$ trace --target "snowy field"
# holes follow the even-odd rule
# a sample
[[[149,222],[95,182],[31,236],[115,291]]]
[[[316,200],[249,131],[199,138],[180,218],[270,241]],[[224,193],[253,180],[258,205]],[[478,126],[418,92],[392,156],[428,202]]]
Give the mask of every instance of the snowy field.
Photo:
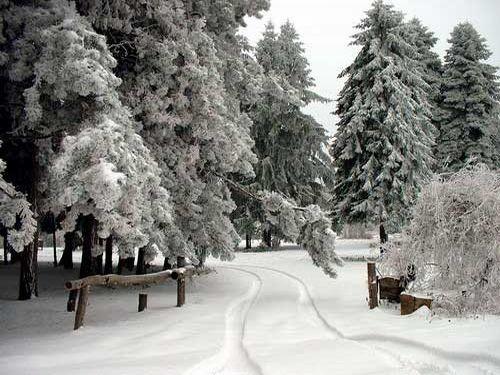
[[[140,289],[93,289],[90,296],[85,326],[77,331],[72,331],[74,314],[65,311],[67,295],[63,288],[63,281],[75,277],[77,271],[54,270],[50,263],[50,249],[45,249],[41,255],[40,298],[25,302],[16,301],[17,266],[0,266],[0,370],[4,374],[217,374],[500,374],[500,317],[483,316],[475,319],[453,319],[430,317],[424,309],[413,315],[400,317],[394,307],[386,306],[372,311],[368,310],[366,300],[366,264],[362,262],[347,262],[336,280],[329,279],[317,268],[312,266],[309,256],[300,248],[266,253],[237,253],[235,262],[210,261],[215,273],[188,281],[186,306],[176,309],[175,283],[148,288],[148,310],[137,314],[137,296]],[[367,256],[373,253],[367,241],[339,240],[338,251],[343,256]]]

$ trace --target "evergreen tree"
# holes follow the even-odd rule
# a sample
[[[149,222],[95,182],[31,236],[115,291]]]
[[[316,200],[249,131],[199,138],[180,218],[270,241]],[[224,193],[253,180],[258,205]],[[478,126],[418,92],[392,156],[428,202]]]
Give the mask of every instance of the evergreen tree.
[[[166,257],[171,253],[166,239],[171,225],[171,209],[167,192],[160,185],[160,170],[139,135],[135,132],[126,112],[124,117],[104,115],[100,122],[87,124],[86,128],[74,136],[69,136],[64,139],[61,151],[54,160],[51,172],[51,206],[54,212],[60,212],[67,208],[64,223],[65,232],[72,232],[78,220],[83,216],[83,225],[91,225],[91,231],[85,234],[96,232],[98,237],[104,239],[112,236],[121,258],[133,257],[137,248],[143,248],[147,262],[153,259],[159,248]],[[89,255],[83,254],[80,277],[85,277],[93,272],[89,263],[90,255],[95,258],[102,254],[103,248],[95,245]]]
[[[427,27],[423,25],[419,19],[413,18],[407,23],[408,29],[408,38],[415,47],[417,53],[414,57],[422,64],[423,77],[424,81],[428,84],[429,88],[428,93],[428,100],[432,107],[432,115],[431,119],[434,126],[438,127],[439,123],[443,116],[440,106],[441,102],[441,91],[443,69],[441,60],[438,54],[432,50],[438,40]]]
[[[107,49],[105,39],[93,31],[89,23],[77,13],[73,4],[63,0],[28,3],[8,2],[2,9],[2,18],[9,21],[4,24],[2,50],[2,104],[2,132],[6,139],[5,154],[8,168],[6,174],[15,187],[25,193],[35,215],[40,217],[44,210],[43,198],[49,192],[48,173],[51,158],[59,147],[60,141],[66,134],[75,134],[85,126],[85,121],[91,122],[95,114],[104,113],[120,105],[116,88],[121,82],[111,71],[116,62]],[[24,248],[21,260],[20,299],[28,299],[37,293],[37,232],[35,232],[32,243]]]
[[[405,217],[422,183],[429,175],[433,161],[432,152],[434,129],[430,121],[431,116],[427,93],[429,86],[423,79],[422,63],[416,58],[416,48],[408,36],[407,27],[403,22],[403,14],[381,1],[375,1],[357,28],[361,31],[354,36],[353,45],[360,46],[361,50],[352,64],[341,73],[340,78],[346,78],[346,82],[339,96],[336,113],[340,119],[331,151],[336,169],[334,208],[338,220],[344,222],[391,221],[396,224]]]
[[[254,150],[259,162],[255,165],[256,178],[250,182],[252,189],[275,191],[295,200],[300,206],[315,203],[323,203],[328,187],[332,185],[333,171],[330,158],[326,152],[328,139],[325,129],[313,117],[303,113],[303,107],[315,101],[329,101],[313,92],[314,81],[298,35],[293,25],[288,21],[281,28],[279,33],[275,33],[273,24],[268,24],[263,36],[256,48],[255,56],[262,69],[262,86],[259,100],[251,107],[249,114],[253,121],[252,136],[255,143]],[[252,211],[249,216],[246,209],[245,216],[262,220],[262,211]],[[265,227],[264,241],[270,245],[269,228],[268,222]]]
[[[174,211],[173,217],[177,230],[170,238],[170,248],[175,250],[177,255],[203,259],[209,254],[226,259],[232,258],[234,247],[240,240],[229,219],[229,215],[235,207],[222,176],[233,173],[249,176],[253,175],[252,163],[256,160],[251,150],[250,122],[247,116],[238,116],[239,102],[227,100],[226,86],[221,72],[223,63],[217,55],[214,41],[204,24],[214,20],[202,12],[204,2],[175,0],[171,1],[151,0],[140,3],[94,0],[78,2],[79,8],[91,21],[96,28],[107,36],[114,55],[118,62],[116,72],[123,81],[121,89],[123,99],[131,109],[135,119],[142,123],[141,133],[161,170],[162,186],[170,192]],[[221,2],[231,8],[230,2]],[[238,17],[245,16],[238,11]]]
[[[4,161],[0,159],[0,219],[1,224],[7,231],[7,237],[9,245],[17,252],[23,251],[24,247],[28,245],[33,241],[33,237],[36,231],[37,227],[36,221],[24,194],[17,192],[13,185],[5,181],[4,177],[4,173],[6,166]],[[6,253],[4,248],[4,255]]]
[[[442,96],[442,108],[444,112],[444,117],[440,123],[440,134],[438,140],[437,156],[442,170],[457,170],[464,166],[470,159],[492,166],[497,165],[499,158],[495,145],[497,141],[499,124],[498,114],[499,86],[495,68],[484,61],[490,57],[491,53],[486,46],[486,42],[470,23],[462,23],[455,27],[449,40],[451,45],[446,54],[443,77]]]

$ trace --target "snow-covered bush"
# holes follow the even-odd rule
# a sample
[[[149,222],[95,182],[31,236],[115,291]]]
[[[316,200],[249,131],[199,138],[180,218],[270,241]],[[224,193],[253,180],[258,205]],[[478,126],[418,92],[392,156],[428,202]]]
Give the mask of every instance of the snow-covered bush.
[[[279,194],[274,192],[263,192],[261,195],[266,218],[272,225],[279,229],[284,239],[293,242],[295,242],[304,247],[309,254],[314,264],[319,267],[329,276],[333,278],[337,276],[336,270],[333,268],[333,264],[340,266],[344,265],[342,261],[335,252],[335,243],[336,233],[331,229],[332,225],[331,221],[318,205],[310,205],[306,207],[297,207],[292,200],[286,199]]]
[[[414,266],[417,276],[410,287],[415,290],[432,291],[435,296],[434,308],[441,308],[452,314],[477,313],[500,313],[500,173],[480,165],[468,168],[447,176],[435,176],[431,182],[424,187],[413,211],[413,219],[405,231],[401,248],[390,246],[387,250],[382,265],[384,272],[407,276]]]

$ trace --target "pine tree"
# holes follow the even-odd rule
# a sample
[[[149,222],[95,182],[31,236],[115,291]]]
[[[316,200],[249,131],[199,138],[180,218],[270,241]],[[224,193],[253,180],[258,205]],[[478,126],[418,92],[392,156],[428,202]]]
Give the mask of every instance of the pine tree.
[[[423,25],[419,19],[413,18],[407,23],[408,29],[408,40],[415,46],[417,54],[414,56],[422,64],[423,78],[430,88],[428,91],[428,100],[432,107],[432,115],[431,120],[434,126],[438,127],[443,115],[442,111],[440,107],[441,101],[441,91],[443,69],[441,60],[438,54],[432,50],[438,40],[427,27]]]
[[[332,183],[333,175],[330,158],[326,152],[328,139],[325,129],[313,117],[303,113],[303,107],[315,101],[327,102],[328,100],[313,92],[314,83],[303,46],[293,25],[289,21],[280,28],[279,34],[275,32],[273,24],[268,24],[263,36],[256,48],[255,56],[262,69],[262,87],[259,99],[248,113],[253,120],[252,137],[255,143],[254,150],[259,160],[255,167],[256,177],[250,182],[253,189],[279,192],[293,199],[300,205],[305,205],[322,202],[326,196],[325,192]],[[272,230],[266,223],[264,241],[270,243],[268,230]],[[260,210],[249,215],[255,219],[262,216]]]
[[[13,185],[5,181],[4,177],[4,173],[6,166],[4,161],[0,159],[0,220],[1,224],[7,231],[7,237],[9,246],[17,252],[23,251],[24,247],[28,245],[33,241],[33,237],[37,228],[37,224],[33,213],[30,208],[30,205],[26,199],[25,195],[16,191]]]
[[[75,134],[82,128],[84,121],[115,106],[119,101],[116,88],[121,82],[112,72],[115,61],[107,50],[105,39],[94,32],[88,22],[77,14],[74,4],[62,0],[27,3],[8,2],[2,9],[2,19],[9,20],[4,25],[4,37],[2,41],[3,64],[2,75],[2,102],[7,104],[2,109],[2,132],[7,139],[5,151],[8,177],[15,187],[25,193],[35,215],[40,217],[44,211],[43,197],[49,192],[48,173],[50,161],[65,134]],[[28,299],[37,294],[37,242],[38,232],[34,232],[32,243],[24,248],[21,261],[20,299]]]
[[[141,134],[161,170],[162,186],[169,191],[174,212],[173,219],[177,230],[170,235],[169,248],[176,252],[172,255],[197,257],[202,261],[209,254],[226,259],[231,258],[239,238],[228,216],[235,208],[228,188],[221,176],[233,173],[249,176],[253,175],[252,163],[256,160],[251,150],[250,123],[248,117],[239,115],[239,102],[228,98],[225,81],[221,74],[223,63],[217,55],[214,39],[204,22],[211,25],[216,16],[202,13],[210,3],[190,1],[147,1],[135,4],[124,1],[93,1],[78,1],[80,11],[90,19],[95,28],[107,36],[114,56],[119,62],[115,73],[124,80],[121,89],[122,97],[142,126]],[[230,2],[221,2],[243,17],[246,11]],[[205,11],[211,13],[210,7]]]
[[[442,96],[442,108],[444,112],[444,117],[440,123],[440,134],[438,140],[437,156],[442,170],[457,170],[464,166],[470,159],[492,166],[497,165],[499,157],[495,145],[499,126],[498,114],[499,86],[495,68],[484,61],[492,54],[487,47],[486,42],[470,23],[463,23],[456,26],[451,34],[449,41],[451,45],[446,54],[443,77]]]
[[[407,33],[407,27],[403,21],[403,14],[381,1],[375,1],[365,17],[357,27],[360,31],[355,35],[352,44],[362,48],[353,63],[341,73],[340,78],[346,78],[346,82],[339,96],[336,113],[340,119],[331,151],[336,169],[334,207],[337,220],[344,222],[373,222],[389,220],[396,224],[405,217],[423,181],[430,175],[434,129],[430,121],[431,116],[427,93],[429,86],[425,81],[420,61],[415,58],[417,51]]]
[[[140,136],[136,134],[126,112],[124,116],[104,116],[96,123],[88,123],[83,130],[74,136],[69,136],[64,139],[61,151],[54,160],[51,172],[51,206],[56,213],[68,208],[63,224],[66,232],[72,232],[78,220],[83,220],[83,228],[89,227],[90,231],[84,231],[84,245],[86,240],[85,234],[96,233],[99,238],[106,239],[112,236],[122,258],[134,256],[136,248],[141,248],[146,257],[146,262],[152,260],[160,248],[168,256],[169,250],[166,236],[171,224],[171,208],[168,194],[160,185],[160,170]],[[83,249],[80,277],[85,277],[94,272],[88,260],[101,256],[104,249],[100,246],[92,246],[89,254],[85,254],[87,248]]]

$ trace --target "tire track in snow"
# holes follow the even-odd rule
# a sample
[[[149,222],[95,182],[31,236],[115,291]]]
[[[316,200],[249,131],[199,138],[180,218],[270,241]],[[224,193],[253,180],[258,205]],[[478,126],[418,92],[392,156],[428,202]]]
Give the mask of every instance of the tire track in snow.
[[[380,334],[366,334],[346,335],[336,327],[329,323],[319,310],[312,296],[306,283],[295,275],[270,267],[241,264],[240,266],[266,270],[280,274],[292,279],[299,284],[299,295],[305,295],[314,313],[321,324],[325,328],[340,339],[354,342],[366,347],[371,348],[367,343],[377,344],[372,346],[378,353],[386,357],[389,357],[396,361],[400,367],[406,368],[411,365],[413,371],[418,374],[423,370],[426,375],[430,368],[448,373],[456,373],[449,365],[443,366],[438,366],[434,363],[427,363],[419,364],[417,368],[412,361],[402,356],[388,352],[378,345],[386,342],[418,351],[432,357],[437,357],[443,361],[454,362],[461,367],[464,365],[473,367],[476,370],[486,374],[500,373],[500,359],[487,354],[483,354],[449,351],[420,342],[396,336]],[[495,372],[482,368],[477,362],[487,363],[491,367],[495,369]]]
[[[201,362],[186,372],[186,375],[205,375],[220,374],[235,375],[239,374],[258,375],[262,375],[262,371],[259,365],[251,359],[243,342],[245,335],[248,314],[255,302],[262,288],[263,283],[261,277],[255,273],[241,268],[220,266],[222,268],[239,271],[251,275],[254,279],[250,287],[244,296],[234,301],[226,311],[225,318],[225,331],[224,344],[221,350],[213,356]]]

